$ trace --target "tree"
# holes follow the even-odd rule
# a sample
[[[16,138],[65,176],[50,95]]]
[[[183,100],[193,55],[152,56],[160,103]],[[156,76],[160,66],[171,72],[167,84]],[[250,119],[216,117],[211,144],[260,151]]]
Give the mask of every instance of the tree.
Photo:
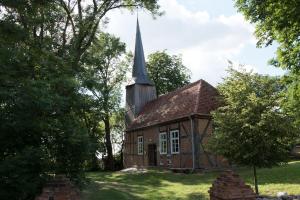
[[[296,0],[285,1],[275,0],[255,1],[257,0],[235,0],[235,4],[239,11],[243,13],[247,20],[250,20],[251,23],[255,23],[256,27],[255,33],[258,40],[257,45],[260,47],[264,45],[268,46],[273,44],[275,40],[279,45],[277,49],[277,57],[271,62],[275,65],[287,69],[294,71],[299,71],[300,55],[300,43],[299,39],[300,35],[300,1]]]
[[[112,131],[112,139],[114,152],[115,162],[115,170],[119,170],[123,169],[123,158],[124,142],[124,138],[125,122],[124,118],[125,114],[125,110],[126,109],[122,108],[120,109],[112,115],[111,119]]]
[[[225,78],[223,83],[218,86],[221,98],[221,105],[213,114],[215,129],[214,135],[210,140],[210,148],[218,154],[223,156],[233,163],[253,167],[255,188],[256,193],[258,194],[258,187],[256,169],[263,167],[271,167],[287,161],[291,145],[294,139],[295,132],[292,125],[293,119],[285,113],[280,107],[280,102],[282,99],[281,92],[283,87],[277,77],[273,77],[265,76],[250,72],[243,71],[239,71],[229,68],[229,76]]]
[[[124,138],[125,122],[124,120],[125,112],[124,108],[118,108],[117,110],[113,112],[110,116],[109,122],[110,126],[110,137],[112,148],[112,152],[114,160],[113,161],[114,166],[113,170],[118,170],[124,169],[123,168],[123,146]],[[107,159],[107,152],[105,147],[104,151],[99,151],[102,156],[102,160],[104,161],[104,169],[108,170],[112,170],[108,168],[108,164]],[[100,121],[100,127],[103,132],[105,132],[105,123],[102,121]],[[99,141],[102,142],[105,146],[105,137],[104,137]]]
[[[276,57],[269,62],[275,66],[280,67],[286,70],[289,70],[284,79],[287,86],[285,89],[286,99],[282,107],[284,109],[295,116],[296,123],[300,124],[300,101],[300,82],[299,78],[300,72],[300,18],[300,1],[296,0],[285,1],[275,0],[255,1],[257,0],[235,0],[235,4],[239,11],[244,14],[247,20],[256,25],[255,33],[258,40],[257,44],[259,47],[272,45],[275,41],[278,44]]]
[[[126,8],[132,10],[138,8],[144,8],[149,11],[155,16],[163,14],[159,10],[159,5],[157,4],[157,0],[92,0],[88,1],[76,0],[54,0],[56,1],[47,0],[42,2],[32,0],[21,3],[13,1],[1,1],[0,4],[2,13],[1,18],[4,18],[24,29],[24,33],[30,34],[40,48],[45,47],[44,42],[51,41],[52,46],[48,46],[58,57],[66,59],[75,71],[80,70],[80,61],[86,51],[90,46],[99,30],[99,26],[100,22],[107,23],[105,17],[108,12],[114,9]],[[4,23],[1,25],[9,25]]]
[[[155,15],[158,14],[158,6],[156,0],[96,0],[83,2],[79,0],[51,0],[39,1],[29,0],[27,1],[0,1],[0,125],[0,199],[32,199],[41,187],[43,182],[53,173],[63,173],[75,180],[79,180],[83,172],[84,163],[92,150],[89,144],[88,130],[85,125],[82,113],[90,109],[85,94],[81,92],[82,85],[83,60],[98,32],[100,22],[105,22],[106,13],[113,9],[124,8],[132,9],[138,7],[145,8]]]
[[[100,108],[98,103],[92,96],[88,95],[86,95],[86,108],[82,110],[81,117],[83,119],[85,127],[86,127],[90,141],[89,146],[91,149],[89,156],[86,161],[85,166],[85,170],[90,171],[95,171],[99,170],[101,166],[98,158],[101,152],[105,152],[104,136],[104,132],[99,124],[101,120],[101,114],[102,108]]]
[[[50,173],[64,173],[75,181],[82,176],[82,164],[88,152],[87,146],[88,140],[82,121],[76,113],[81,107],[81,96],[78,92],[78,83],[66,62],[57,56],[51,47],[55,45],[50,35],[54,31],[50,29],[51,21],[60,14],[57,10],[51,8],[51,3],[40,4],[36,1],[27,6],[28,1],[21,2],[1,1],[0,30],[0,120],[0,175],[1,179],[0,188],[0,199],[32,199],[39,190],[44,181],[49,177]],[[39,25],[43,19],[39,14],[41,10],[48,13],[43,22],[43,28],[49,35],[40,36],[36,35],[34,29],[41,30]]]
[[[104,125],[106,153],[107,154],[105,168],[108,170],[114,170],[114,161],[111,137],[111,116],[120,109],[121,97],[121,84],[125,81],[128,68],[128,63],[124,62],[121,58],[125,53],[125,44],[123,43],[117,38],[107,33],[101,33],[98,38],[93,44],[91,49],[89,50],[85,61],[84,84],[86,88],[92,95],[98,107],[97,112],[99,112],[101,121],[103,121]]]
[[[300,77],[298,74],[294,73],[291,73],[284,77],[283,76],[283,80],[287,85],[288,86],[284,88],[285,98],[282,103],[282,107],[285,111],[286,112],[294,116],[295,120],[295,125],[299,126],[300,124]],[[298,138],[300,138],[299,136],[300,132],[299,131]]]
[[[174,90],[187,84],[190,82],[190,71],[183,65],[182,60],[180,56],[172,55],[172,56],[167,54],[166,51],[158,51],[149,55],[148,58],[147,67],[150,79],[153,80],[157,91],[157,95],[162,95]]]

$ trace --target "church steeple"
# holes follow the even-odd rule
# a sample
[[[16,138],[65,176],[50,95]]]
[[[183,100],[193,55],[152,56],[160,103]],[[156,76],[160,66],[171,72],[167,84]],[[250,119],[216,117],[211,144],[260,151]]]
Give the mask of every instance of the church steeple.
[[[132,83],[143,84],[150,85],[154,85],[152,81],[150,81],[147,73],[143,47],[140,30],[138,18],[137,20],[136,33],[135,48],[134,61],[132,73]]]
[[[150,101],[156,99],[156,89],[153,83],[149,78],[147,74],[146,65],[143,48],[140,30],[139,22],[137,19],[136,38],[134,60],[133,68],[132,73],[132,79],[130,83],[126,87],[126,127],[128,128],[132,122],[138,115],[146,104]]]

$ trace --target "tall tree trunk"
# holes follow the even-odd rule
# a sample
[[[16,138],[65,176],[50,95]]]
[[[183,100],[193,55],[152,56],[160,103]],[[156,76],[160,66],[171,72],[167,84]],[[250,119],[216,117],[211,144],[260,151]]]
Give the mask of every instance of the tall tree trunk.
[[[259,193],[258,188],[257,175],[256,171],[256,167],[254,164],[253,169],[254,175],[254,179],[255,191],[258,196]]]
[[[106,115],[104,119],[105,131],[105,143],[107,152],[107,156],[105,164],[106,164],[105,169],[108,170],[114,170],[114,161],[112,149],[111,136],[111,132],[109,119],[109,115]]]
[[[122,138],[121,152],[120,158],[121,160],[121,169],[125,168],[124,167],[124,162],[123,158],[124,160],[123,154],[124,156],[124,141]]]
[[[91,167],[90,165],[91,169],[89,170],[95,171],[99,169],[98,160],[98,156],[97,158],[96,154],[93,154],[91,160]]]

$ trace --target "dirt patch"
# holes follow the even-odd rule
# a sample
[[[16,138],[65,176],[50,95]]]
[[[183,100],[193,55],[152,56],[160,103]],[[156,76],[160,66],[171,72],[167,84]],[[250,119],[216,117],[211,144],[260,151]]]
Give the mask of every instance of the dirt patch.
[[[131,174],[138,173],[146,173],[147,171],[147,169],[142,168],[130,167],[132,168],[127,168],[119,171],[122,173],[133,173]]]

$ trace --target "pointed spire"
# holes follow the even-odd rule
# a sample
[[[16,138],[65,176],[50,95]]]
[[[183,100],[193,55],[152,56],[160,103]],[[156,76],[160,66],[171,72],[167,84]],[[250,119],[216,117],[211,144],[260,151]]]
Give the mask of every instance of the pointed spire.
[[[135,48],[134,61],[132,73],[133,82],[136,83],[142,84],[153,85],[152,81],[149,80],[146,69],[146,65],[143,48],[142,42],[141,35],[140,31],[138,17],[137,19],[136,38],[135,44]]]

